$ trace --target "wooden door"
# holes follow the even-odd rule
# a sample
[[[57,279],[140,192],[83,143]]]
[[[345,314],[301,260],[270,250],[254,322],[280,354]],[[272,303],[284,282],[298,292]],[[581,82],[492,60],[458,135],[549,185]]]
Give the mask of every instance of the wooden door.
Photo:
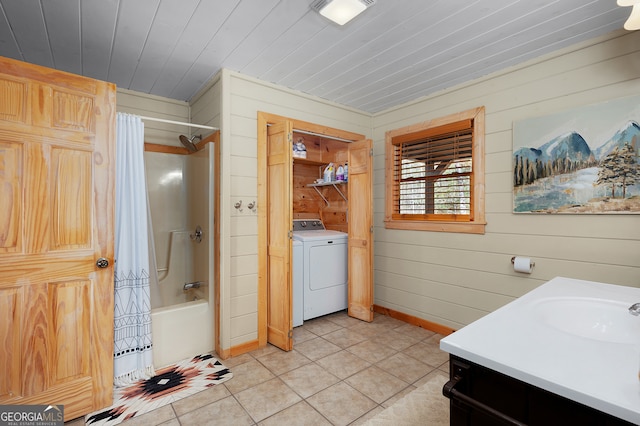
[[[348,183],[349,187],[348,226],[348,315],[369,322],[373,321],[373,250],[372,243],[373,239],[372,228],[373,223],[372,186],[372,140],[362,140],[350,144],[348,151]]]
[[[0,404],[65,404],[65,421],[112,404],[113,360],[113,236],[115,173],[115,85],[7,59],[0,59]],[[98,269],[96,261],[105,257],[111,265]]]
[[[291,267],[292,249],[291,239],[292,225],[292,199],[291,194],[292,170],[293,166],[291,149],[292,125],[290,121],[276,123],[268,127],[267,142],[267,226],[267,338],[268,342],[286,351],[292,350],[293,345],[292,332],[293,328],[292,317],[292,286]]]

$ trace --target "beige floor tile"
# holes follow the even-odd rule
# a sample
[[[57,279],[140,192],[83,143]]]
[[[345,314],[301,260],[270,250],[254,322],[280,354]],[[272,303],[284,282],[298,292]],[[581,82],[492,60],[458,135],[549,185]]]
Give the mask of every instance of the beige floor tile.
[[[371,339],[382,333],[386,333],[393,329],[393,326],[386,324],[382,324],[361,322],[361,323],[353,326],[348,329],[355,331],[359,333],[367,338]]]
[[[259,423],[260,426],[280,426],[284,425],[289,426],[331,426],[331,423],[320,414],[312,407],[304,401],[302,401],[270,417]]]
[[[330,321],[342,327],[347,328],[354,326],[358,324],[362,323],[362,320],[348,316],[345,310],[337,313],[326,316],[325,318]]]
[[[314,339],[308,340],[294,347],[295,350],[313,361],[317,360],[324,357],[340,351],[340,347],[329,342],[321,337],[317,337]]]
[[[305,327],[296,327],[293,331],[294,349],[296,345],[304,342],[311,339],[318,337],[316,334],[312,333],[304,328]]]
[[[355,331],[351,330],[347,328],[345,328],[329,333],[323,336],[324,339],[338,346],[343,349],[366,340],[366,337],[359,333]]]
[[[259,362],[263,364],[267,368],[275,375],[279,375],[291,370],[298,368],[311,362],[311,360],[294,349],[294,350],[287,352],[279,350],[263,357],[259,358]]]
[[[78,418],[70,420],[64,423],[65,426],[81,426],[85,425],[84,416]]]
[[[359,418],[350,424],[349,426],[359,426],[364,424],[369,420],[384,410],[384,407],[380,406],[376,406],[376,407]],[[399,425],[397,426],[401,426],[403,425]]]
[[[380,368],[407,383],[413,383],[423,377],[435,368],[403,353],[397,353],[376,364]]]
[[[432,331],[428,330],[409,324],[405,324],[398,327],[394,328],[394,331],[402,333],[410,336],[418,340],[423,340],[432,336],[437,333]]]
[[[224,384],[229,391],[234,394],[269,380],[275,377],[273,373],[258,361],[254,359],[252,361],[238,365],[232,369],[233,377]]]
[[[357,390],[377,403],[380,404],[410,385],[375,366],[372,366],[346,379],[344,381]]]
[[[400,399],[402,398],[416,389],[417,389],[417,387],[413,385],[411,385],[406,388],[402,390],[388,399],[384,401],[381,405],[382,407],[386,408],[392,405]]]
[[[293,405],[302,400],[299,395],[294,392],[278,378],[276,378],[234,395],[243,407],[256,422],[261,421]]]
[[[121,423],[122,425],[129,426],[156,426],[173,419],[176,417],[173,409],[170,405],[166,405],[157,409],[139,416],[134,417]]]
[[[349,347],[346,350],[363,359],[371,363],[376,363],[396,353],[397,351],[385,345],[377,343],[371,340],[367,340],[355,345]]]
[[[433,370],[433,371],[423,377],[412,385],[416,387],[416,388],[421,386],[423,385],[428,381],[436,377],[442,378],[444,382],[448,381],[449,379],[449,375],[439,370]]]
[[[341,380],[316,364],[312,363],[291,371],[279,376],[281,380],[303,398],[307,398],[312,395],[340,381]]]
[[[253,425],[254,421],[233,396],[228,397],[205,406],[179,417],[180,425],[196,425],[200,426],[211,425]]]
[[[275,352],[281,351],[280,349],[268,343],[265,347],[251,351],[249,354],[255,358],[257,359]]]
[[[180,400],[172,404],[174,410],[177,416],[180,416],[194,410],[224,398],[230,396],[231,394],[224,384],[220,384],[208,389],[202,391],[189,397]],[[225,382],[229,383],[230,381]]]
[[[373,323],[368,323],[349,317],[345,310],[306,322],[303,326],[294,328],[294,351],[285,352],[271,345],[221,362],[233,372],[234,377],[227,382],[123,423],[125,426],[228,425],[255,425],[257,421],[262,425],[360,425],[414,390],[434,379],[443,383],[448,380],[449,354],[439,349],[439,341],[443,336],[384,315],[375,314]],[[68,422],[64,426],[84,426],[84,417]]]
[[[316,361],[317,364],[340,379],[344,379],[372,365],[370,363],[347,351],[344,350]]]
[[[436,368],[448,361],[449,357],[449,353],[440,350],[438,344],[420,342],[402,351],[404,353],[420,361]]]
[[[439,345],[441,339],[445,337],[444,335],[439,334],[435,334],[425,339],[425,343],[434,343]]]
[[[387,331],[389,332],[376,335],[372,340],[377,343],[387,346],[399,351],[403,350],[419,342],[419,340],[406,334],[400,333],[394,330]]]
[[[365,396],[344,382],[340,382],[308,398],[306,401],[325,417],[334,425],[346,425],[357,419],[377,406],[375,402]]]
[[[374,322],[383,324],[387,324],[395,328],[406,324],[406,322],[400,320],[383,314],[376,314],[378,313],[374,314]]]
[[[306,321],[302,327],[307,331],[311,332],[319,336],[338,330],[342,327],[331,321],[323,317]]]
[[[367,339],[372,339],[376,337],[379,333],[379,331],[375,329],[371,328],[368,327],[361,324],[357,324],[357,325],[350,327],[349,329],[356,332],[360,334]]]
[[[244,354],[229,358],[225,360],[221,360],[220,362],[228,368],[230,369],[244,363],[254,360],[254,357],[253,357],[247,353]]]

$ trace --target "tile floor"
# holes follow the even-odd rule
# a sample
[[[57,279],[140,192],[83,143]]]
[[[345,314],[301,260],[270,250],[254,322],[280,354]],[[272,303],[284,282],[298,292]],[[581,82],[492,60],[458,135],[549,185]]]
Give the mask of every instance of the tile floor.
[[[294,351],[286,352],[271,346],[222,361],[233,373],[234,377],[227,382],[120,424],[127,426],[152,425],[359,425],[435,375],[448,376],[448,354],[439,349],[439,341],[443,336],[383,315],[376,314],[371,324],[347,316],[346,311],[338,313],[307,321],[300,327],[294,328]],[[78,426],[84,424],[83,418],[66,423],[66,426]]]

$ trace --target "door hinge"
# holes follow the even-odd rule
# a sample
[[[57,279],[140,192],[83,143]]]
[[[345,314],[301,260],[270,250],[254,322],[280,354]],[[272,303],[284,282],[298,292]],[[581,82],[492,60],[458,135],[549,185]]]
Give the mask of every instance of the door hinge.
[[[288,338],[291,339],[293,338],[293,329],[290,329],[288,333]]]
[[[287,135],[287,139],[289,143],[292,143],[293,141],[293,137],[291,132],[290,131]]]
[[[370,233],[373,234],[374,230],[374,226],[372,226],[374,225],[370,226]]]
[[[288,237],[291,241],[293,235],[293,231],[291,230],[289,230],[288,233]]]
[[[370,151],[370,157],[373,157],[373,148],[371,148]]]
[[[374,307],[372,304],[370,307],[370,311],[373,312],[374,312]]]

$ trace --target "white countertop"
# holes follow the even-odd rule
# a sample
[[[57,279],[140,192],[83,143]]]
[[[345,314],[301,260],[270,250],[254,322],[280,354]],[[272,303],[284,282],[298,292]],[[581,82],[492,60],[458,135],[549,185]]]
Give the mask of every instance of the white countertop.
[[[441,340],[440,345],[441,349],[457,356],[633,423],[640,424],[640,317],[634,317],[626,312],[626,308],[640,301],[640,288],[636,288],[558,277]],[[605,342],[596,338],[583,337],[564,331],[546,323],[540,313],[540,304],[550,300],[568,300],[575,297],[585,300],[605,301],[613,306],[620,305],[626,316],[620,318],[637,339],[636,343]],[[556,309],[558,305],[552,303],[544,306]]]

